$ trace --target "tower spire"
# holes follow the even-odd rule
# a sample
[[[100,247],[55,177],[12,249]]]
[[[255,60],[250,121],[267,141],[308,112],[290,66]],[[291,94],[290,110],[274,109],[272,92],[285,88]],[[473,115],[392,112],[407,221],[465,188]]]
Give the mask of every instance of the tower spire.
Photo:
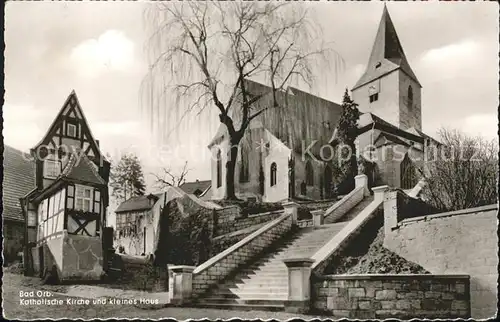
[[[408,62],[400,42],[393,23],[388,11],[386,3],[384,1],[384,8],[378,29],[367,66],[365,72],[361,77],[353,88],[353,90],[380,77],[397,69],[400,69],[421,86],[416,76],[412,70]]]

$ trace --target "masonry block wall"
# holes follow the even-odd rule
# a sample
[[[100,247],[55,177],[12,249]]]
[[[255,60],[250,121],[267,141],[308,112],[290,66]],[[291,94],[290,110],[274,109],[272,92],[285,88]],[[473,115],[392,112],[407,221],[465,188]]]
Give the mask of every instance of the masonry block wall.
[[[397,227],[386,230],[384,246],[399,255],[422,266],[433,274],[441,274],[456,273],[470,275],[471,312],[472,318],[478,319],[491,317],[495,315],[497,308],[498,251],[497,218],[498,206],[495,205],[453,212],[419,217],[404,220],[398,223]]]
[[[221,256],[212,258],[198,267],[199,272],[195,271],[193,275],[193,297],[197,297],[207,291],[213,285],[225,278],[237,268],[253,259],[257,256],[274,242],[280,238],[292,228],[292,217],[289,215],[283,215],[283,219],[257,237],[250,240],[248,242],[233,250],[228,249],[228,253]]]
[[[356,275],[344,276],[327,275],[319,278],[314,282],[312,289],[312,307],[316,312],[344,318],[360,319],[411,318],[470,318],[469,293],[469,276],[400,275]]]
[[[3,248],[4,259],[6,263],[10,263],[18,259],[17,254],[23,250],[24,238],[24,222],[6,221],[4,219],[3,237],[4,235],[4,250]]]
[[[122,271],[119,281],[123,288],[153,292],[164,292],[168,290],[169,273],[167,267],[156,267],[152,265],[152,262],[149,262],[147,258],[141,258],[124,255],[116,255],[117,265]]]
[[[283,214],[283,211],[266,212],[261,214],[249,215],[246,217],[241,216],[239,207],[229,207],[216,211],[215,226],[214,236],[218,236],[228,234],[240,230],[245,229],[254,225],[263,223],[268,222],[277,218]]]

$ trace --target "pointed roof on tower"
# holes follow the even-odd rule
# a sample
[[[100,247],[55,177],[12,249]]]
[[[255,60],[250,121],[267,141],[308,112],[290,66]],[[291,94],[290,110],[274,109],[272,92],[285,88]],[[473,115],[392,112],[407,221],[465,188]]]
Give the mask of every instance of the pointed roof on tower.
[[[367,67],[364,73],[352,89],[353,90],[382,76],[395,70],[400,69],[421,86],[421,85],[411,68],[408,62],[402,47],[386,6],[384,4],[384,8],[383,12]]]

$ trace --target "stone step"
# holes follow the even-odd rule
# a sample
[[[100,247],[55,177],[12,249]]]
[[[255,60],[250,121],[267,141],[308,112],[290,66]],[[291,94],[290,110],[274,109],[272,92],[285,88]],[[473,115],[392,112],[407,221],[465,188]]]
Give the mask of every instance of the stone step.
[[[245,278],[254,278],[257,276],[260,278],[264,278],[264,277],[268,278],[272,278],[287,277],[287,271],[266,272],[252,271],[242,271],[241,274],[245,276],[240,276],[238,277]]]
[[[288,285],[276,286],[271,286],[263,284],[258,284],[252,283],[250,284],[244,284],[244,286],[238,287],[234,287],[225,289],[225,291],[221,289],[222,290],[216,293],[220,294],[226,292],[235,293],[239,295],[246,294],[255,294],[259,293],[272,294],[288,294]]]
[[[273,263],[268,265],[251,266],[245,267],[241,270],[259,271],[260,272],[278,272],[287,271],[286,265],[281,261],[277,261]]]
[[[241,281],[237,281],[234,283],[238,283],[248,285],[267,285],[271,286],[287,287],[288,285],[288,277],[284,277],[280,278],[274,277],[270,278],[266,277],[254,277],[252,278],[242,279]]]
[[[223,282],[213,289],[203,298],[198,301],[197,306],[204,306],[220,308],[244,308],[261,309],[256,307],[269,308],[273,310],[284,310],[283,304],[288,298],[288,272],[283,260],[301,257],[310,257],[322,247],[342,229],[346,223],[336,223],[317,227],[309,227],[300,229],[296,235],[258,260],[241,269],[231,278]]]
[[[325,219],[325,223],[330,225],[333,224],[345,224],[349,221],[353,219],[363,210],[374,200],[374,196],[371,195],[366,197],[343,216],[342,217],[337,219],[338,223],[331,223],[335,220],[331,217],[326,217]]]
[[[269,288],[273,289],[275,288],[280,289],[284,289],[288,290],[288,284],[287,280],[278,280],[273,282],[275,283],[266,282],[255,280],[250,280],[246,282],[238,282],[226,283],[218,285],[219,290],[220,289],[233,289],[262,288]]]
[[[253,294],[288,294],[288,286],[272,286],[260,284],[256,284],[250,283],[252,284],[244,284],[243,286],[233,287],[225,288],[227,287],[220,287],[214,290],[213,294],[232,294],[232,295],[236,294],[240,296],[248,294],[252,295]]]
[[[196,303],[196,306],[199,307],[230,310],[249,311],[269,311],[276,312],[284,310],[284,305],[283,301],[277,301],[281,303],[271,304],[242,304],[235,302],[215,302],[215,303],[208,301],[201,300],[200,302]]]
[[[307,251],[299,252],[295,252],[282,255],[275,255],[277,256],[273,258],[274,261],[283,263],[283,260],[287,259],[300,258],[304,258],[304,257],[308,258],[314,255],[320,248],[316,248],[318,249]]]
[[[326,241],[312,245],[300,245],[292,246],[287,249],[280,252],[274,253],[277,254],[283,254],[288,253],[291,251],[297,251],[314,249],[318,248],[324,245],[329,239]]]
[[[265,283],[269,281],[284,281],[288,284],[288,274],[269,273],[265,274],[259,274],[251,273],[253,274],[248,274],[240,276],[236,276],[234,279],[235,282],[241,282],[248,283],[249,280],[254,280],[256,281]]]
[[[288,297],[287,293],[274,294],[258,293],[248,293],[246,294],[211,294],[210,296],[203,298],[203,301],[209,301],[213,303],[227,303],[229,302],[243,304],[270,304],[269,301],[286,301]]]

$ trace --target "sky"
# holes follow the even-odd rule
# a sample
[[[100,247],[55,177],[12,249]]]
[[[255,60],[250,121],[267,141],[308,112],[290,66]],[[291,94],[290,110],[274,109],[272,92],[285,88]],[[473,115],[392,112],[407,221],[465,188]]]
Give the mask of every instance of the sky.
[[[183,144],[173,143],[160,155],[140,105],[140,86],[148,70],[144,46],[148,36],[143,19],[143,10],[148,4],[141,2],[15,2],[6,2],[5,23],[5,103],[3,107],[5,144],[26,151],[41,139],[71,91],[75,90],[94,135],[100,142],[103,152],[116,156],[125,151],[132,151],[138,154],[143,164],[149,191],[153,189],[154,173],[159,173],[161,166],[178,172],[186,160],[190,169],[188,181],[210,179],[207,145],[217,129],[218,121],[215,114],[208,117],[189,116],[176,130]],[[494,2],[475,2],[443,3],[429,1],[425,2],[390,2],[387,6],[407,57],[422,86],[422,105],[423,131],[433,136],[439,127],[456,128],[473,135],[480,134],[488,138],[497,138],[498,76],[498,5]],[[351,88],[363,72],[369,56],[384,5],[378,2],[331,2],[307,3],[323,31],[324,40],[331,43],[344,62],[344,67],[337,70],[325,71],[324,80],[312,89],[312,93],[339,103],[345,88]]]

